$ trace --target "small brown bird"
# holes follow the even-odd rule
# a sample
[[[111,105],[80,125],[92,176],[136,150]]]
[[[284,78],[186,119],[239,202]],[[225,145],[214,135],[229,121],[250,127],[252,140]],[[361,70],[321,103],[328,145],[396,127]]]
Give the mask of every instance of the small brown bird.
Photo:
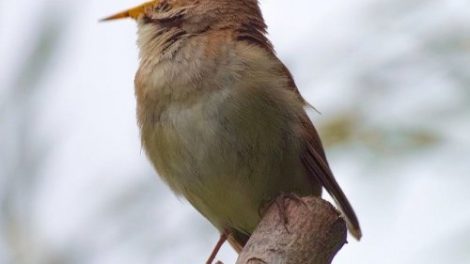
[[[302,196],[311,195],[320,196],[323,186],[335,200],[346,219],[350,233],[358,239],[362,236],[357,218],[348,200],[336,181],[328,165],[320,139],[304,108],[307,104],[300,94],[289,71],[276,56],[272,46],[266,35],[266,27],[257,0],[155,0],[104,19],[109,20],[128,17],[135,19],[138,24],[138,44],[140,51],[140,65],[135,78],[135,89],[137,101],[137,116],[141,131],[141,140],[148,156],[159,174],[175,193],[182,195],[221,232],[221,238],[208,262],[212,261],[221,245],[226,238],[237,251],[241,250],[260,220],[260,207],[282,193],[292,193]]]

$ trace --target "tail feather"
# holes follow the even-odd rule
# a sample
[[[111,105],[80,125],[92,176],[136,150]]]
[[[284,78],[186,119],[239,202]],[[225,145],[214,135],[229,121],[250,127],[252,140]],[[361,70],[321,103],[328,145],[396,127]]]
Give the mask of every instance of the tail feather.
[[[353,209],[346,196],[335,179],[331,171],[328,166],[317,152],[312,145],[307,145],[307,153],[303,157],[303,162],[308,172],[308,174],[314,176],[317,181],[322,185],[333,198],[346,219],[346,220],[350,233],[359,241],[362,235],[358,219]]]

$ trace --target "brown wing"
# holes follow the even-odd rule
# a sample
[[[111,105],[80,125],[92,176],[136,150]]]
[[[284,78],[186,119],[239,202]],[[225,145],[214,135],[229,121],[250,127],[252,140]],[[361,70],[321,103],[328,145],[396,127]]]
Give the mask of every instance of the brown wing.
[[[358,241],[362,235],[358,220],[354,211],[346,196],[335,179],[328,165],[321,141],[315,128],[306,114],[302,118],[301,116],[303,127],[303,136],[305,140],[305,147],[304,151],[301,155],[302,162],[305,167],[308,177],[309,177],[316,182],[318,182],[323,186],[336,202],[344,216],[345,216],[349,231]]]
[[[316,183],[320,183],[328,192],[333,198],[340,208],[341,211],[346,218],[348,229],[355,238],[359,240],[362,235],[359,223],[354,211],[348,200],[335,179],[327,163],[325,154],[318,134],[315,128],[306,114],[301,118],[302,122],[303,134],[301,135],[305,138],[306,146],[305,151],[301,154],[301,158],[310,179]],[[239,254],[250,237],[236,230],[232,230],[228,238],[228,241],[238,254]]]
[[[304,115],[300,117],[302,124],[302,136],[305,140],[305,150],[300,156],[309,178],[316,183],[319,183],[323,186],[336,202],[346,219],[349,230],[354,237],[359,240],[362,235],[358,220],[354,211],[346,196],[335,179],[332,172],[329,167],[320,138],[314,126],[306,114],[305,112]],[[283,74],[288,78],[288,89],[294,91],[304,105],[308,105],[301,95],[297,88],[292,76],[286,66],[281,62]]]

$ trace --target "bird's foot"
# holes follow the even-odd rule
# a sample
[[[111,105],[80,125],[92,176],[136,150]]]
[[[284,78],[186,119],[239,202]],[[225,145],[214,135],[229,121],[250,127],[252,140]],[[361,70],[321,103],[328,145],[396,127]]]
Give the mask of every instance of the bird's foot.
[[[303,201],[301,197],[294,193],[281,193],[279,196],[274,199],[269,201],[262,206],[259,211],[260,215],[262,217],[269,207],[271,207],[274,203],[278,209],[280,218],[282,221],[283,225],[287,232],[289,232],[288,227],[288,219],[286,209],[287,207],[286,203],[288,199],[296,202],[297,203],[301,205],[305,205],[306,206],[305,202]]]

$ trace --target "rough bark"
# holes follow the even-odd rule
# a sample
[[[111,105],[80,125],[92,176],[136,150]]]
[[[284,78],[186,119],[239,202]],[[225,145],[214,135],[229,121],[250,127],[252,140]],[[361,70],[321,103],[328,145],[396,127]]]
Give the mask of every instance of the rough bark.
[[[244,248],[240,254],[236,264],[330,264],[336,254],[346,242],[347,230],[345,222],[341,217],[339,213],[329,202],[316,197],[295,198],[295,197],[284,196],[279,198],[270,206],[262,220]]]

